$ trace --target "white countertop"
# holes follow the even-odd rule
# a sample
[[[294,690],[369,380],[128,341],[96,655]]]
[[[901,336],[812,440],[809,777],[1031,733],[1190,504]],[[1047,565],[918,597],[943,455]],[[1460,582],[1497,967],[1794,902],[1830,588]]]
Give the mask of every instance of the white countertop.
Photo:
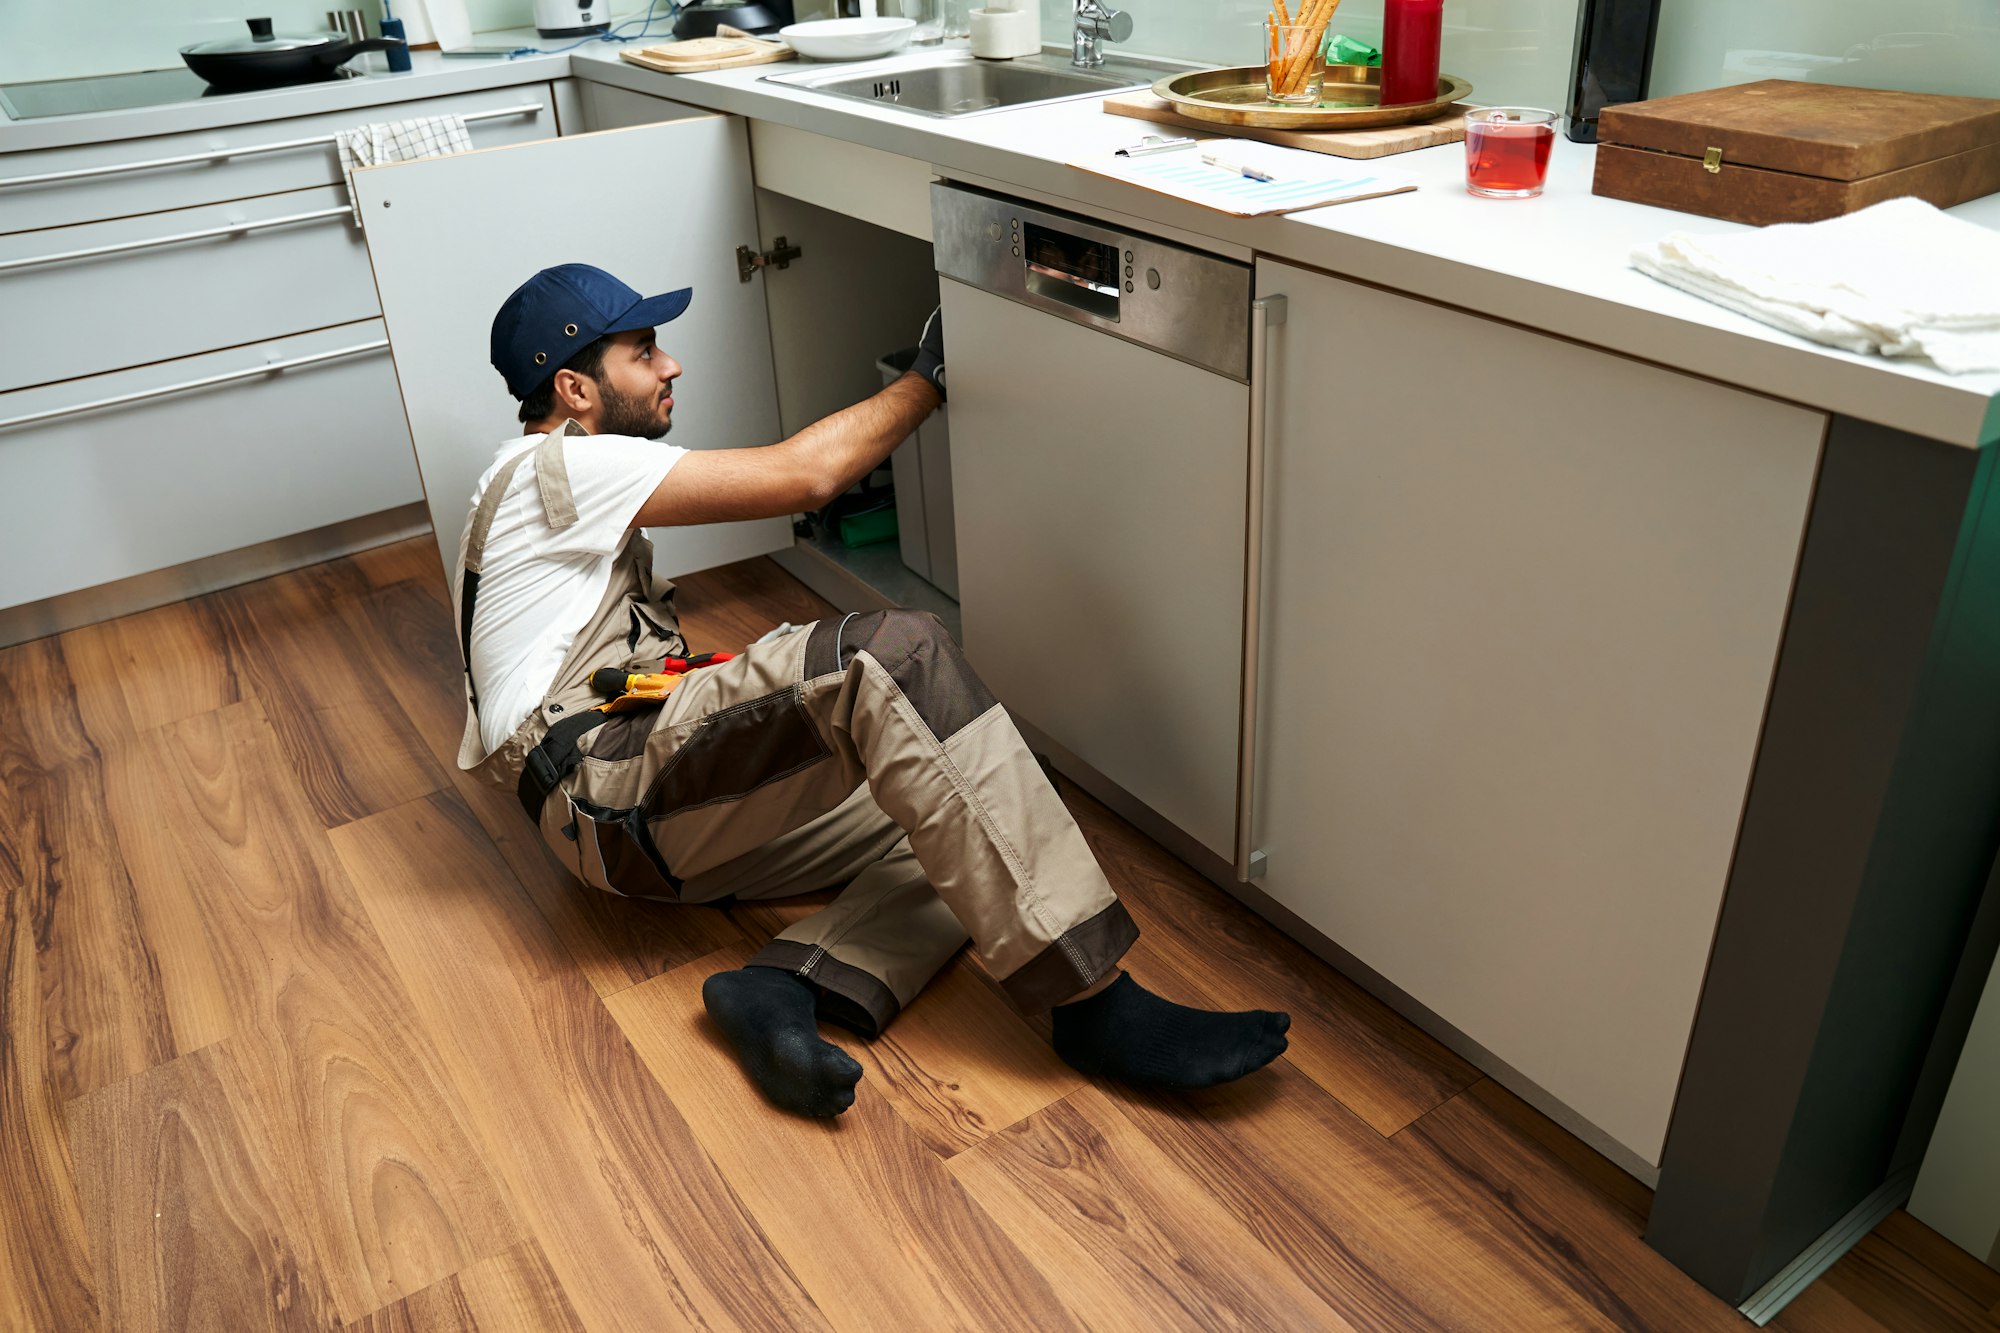
[[[413,71],[159,108],[0,124],[0,153],[173,132],[546,80],[569,75],[810,131],[928,162],[943,176],[973,177],[1168,226],[1261,254],[1444,303],[1763,393],[1965,446],[2000,441],[2000,374],[1949,377],[1922,364],[1844,353],[1796,338],[1652,281],[1625,263],[1633,246],[1675,230],[1727,230],[1735,224],[1593,196],[1589,191],[1595,148],[1557,139],[1547,192],[1539,200],[1502,202],[1473,198],[1462,190],[1463,152],[1455,145],[1400,155],[1387,163],[1419,181],[1417,192],[1270,218],[1233,218],[1069,167],[1068,157],[1132,143],[1150,129],[1144,122],[1103,114],[1095,98],[952,120],[921,117],[771,84],[764,77],[801,68],[791,63],[693,75],[663,75],[622,62],[611,44],[590,44],[572,52],[512,60],[452,59],[418,51]],[[2000,229],[2000,194],[1952,210],[1958,216]],[[1562,423],[1565,429],[1601,429],[1613,423]],[[1329,354],[1336,356],[1340,332],[1329,331]]]

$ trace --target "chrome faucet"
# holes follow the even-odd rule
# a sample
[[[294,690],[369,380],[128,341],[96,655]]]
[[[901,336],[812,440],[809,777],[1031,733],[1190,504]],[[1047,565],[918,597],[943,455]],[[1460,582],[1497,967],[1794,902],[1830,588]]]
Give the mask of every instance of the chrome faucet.
[[[1102,0],[1075,0],[1072,66],[1082,69],[1095,69],[1103,66],[1105,58],[1099,46],[1101,40],[1121,43],[1129,39],[1133,30],[1133,19],[1128,12],[1111,7]]]

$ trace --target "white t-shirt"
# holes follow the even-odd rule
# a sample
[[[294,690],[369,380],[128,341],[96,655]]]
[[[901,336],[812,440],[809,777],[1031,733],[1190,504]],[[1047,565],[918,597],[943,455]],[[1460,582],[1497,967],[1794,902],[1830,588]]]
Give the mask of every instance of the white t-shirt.
[[[686,450],[663,442],[616,435],[571,435],[562,446],[578,521],[557,532],[547,522],[532,457],[516,468],[488,535],[472,630],[471,663],[477,692],[482,758],[500,746],[546,697],[574,638],[602,600],[616,558],[632,535],[630,525],[644,502]],[[544,434],[507,439],[478,481],[470,502],[473,509],[504,462],[539,445]],[[466,540],[462,535],[454,589],[454,607],[459,606]]]

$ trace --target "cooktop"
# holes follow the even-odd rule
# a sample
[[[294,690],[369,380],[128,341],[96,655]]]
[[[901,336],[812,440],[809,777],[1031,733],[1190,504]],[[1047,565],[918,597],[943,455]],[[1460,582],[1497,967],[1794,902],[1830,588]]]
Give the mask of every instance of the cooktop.
[[[113,111],[243,95],[242,91],[225,92],[214,88],[185,67],[102,76],[0,85],[0,106],[15,121],[94,112]],[[341,70],[341,77],[367,77],[362,72]]]

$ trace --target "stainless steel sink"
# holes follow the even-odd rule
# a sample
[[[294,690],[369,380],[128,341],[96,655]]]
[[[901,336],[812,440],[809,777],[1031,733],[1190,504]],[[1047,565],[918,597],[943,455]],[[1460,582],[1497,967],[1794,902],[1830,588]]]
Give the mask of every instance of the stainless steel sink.
[[[807,71],[766,76],[765,81],[839,98],[861,101],[927,117],[950,118],[981,114],[1078,97],[1099,96],[1114,90],[1148,85],[1166,69],[1130,61],[1108,62],[1100,69],[1087,72],[1071,67],[1059,57],[1046,55],[1006,61],[979,60],[961,51],[818,71]]]

